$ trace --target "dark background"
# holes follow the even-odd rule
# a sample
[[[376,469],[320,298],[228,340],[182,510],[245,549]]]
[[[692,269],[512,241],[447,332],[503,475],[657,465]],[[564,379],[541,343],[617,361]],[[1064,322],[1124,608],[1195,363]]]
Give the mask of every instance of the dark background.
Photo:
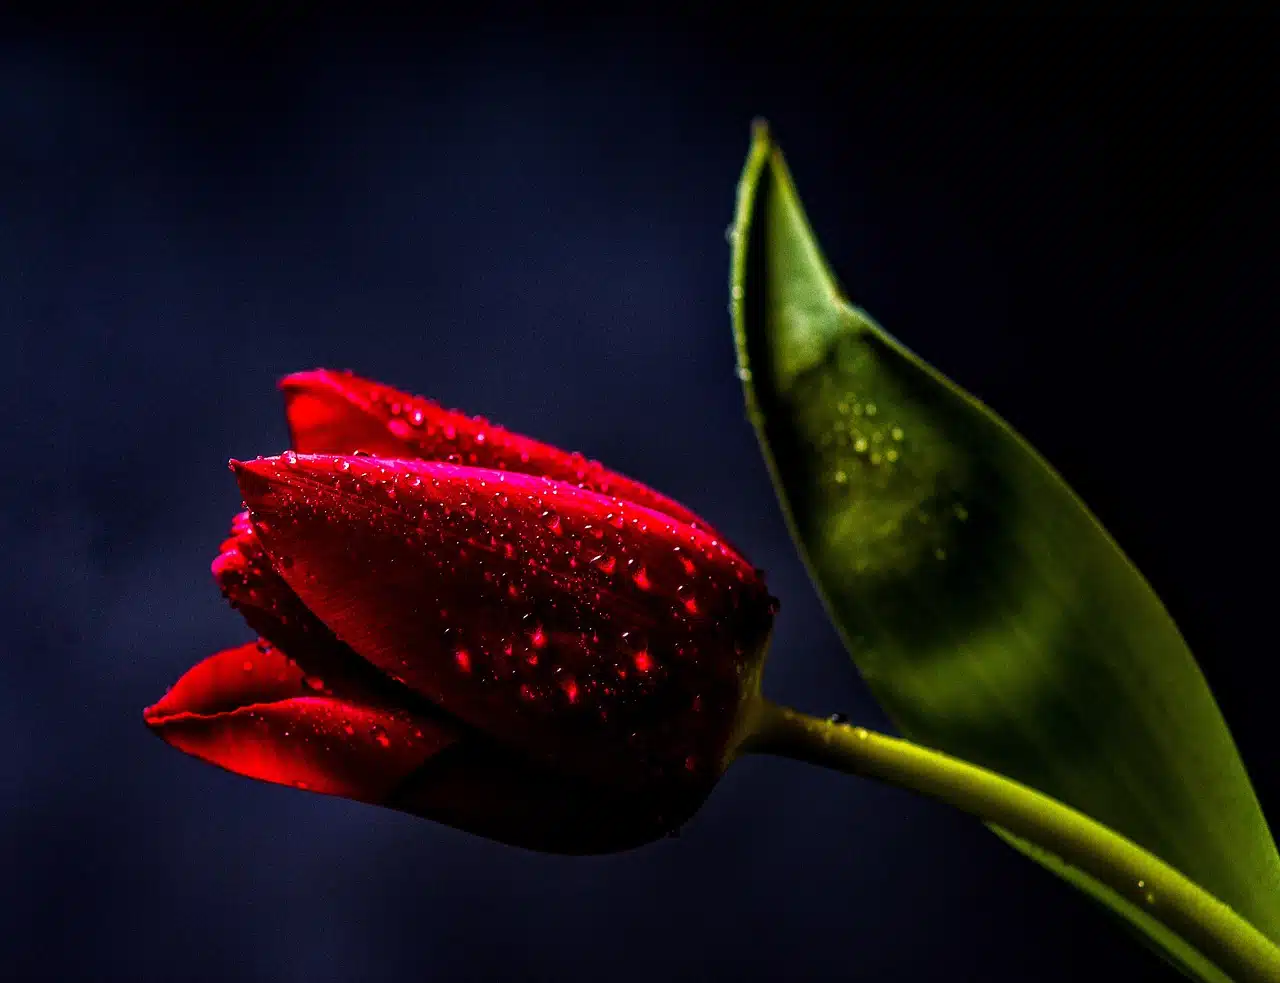
[[[960,815],[908,794],[791,762],[755,759],[736,766],[682,836],[617,857],[567,860],[524,853],[384,810],[251,782],[190,761],[146,733],[139,712],[200,657],[250,637],[213,588],[207,567],[238,501],[225,459],[281,450],[287,441],[275,379],[301,367],[350,367],[602,459],[703,511],[764,568],[783,602],[766,689],[805,709],[886,725],[840,648],[790,545],[741,403],[726,312],[729,220],[752,115],[769,116],[833,265],[854,298],[904,342],[1003,413],[1063,471],[1157,586],[1198,653],[1271,815],[1280,810],[1269,688],[1277,537],[1272,479],[1277,196],[1274,22],[1075,20],[840,22],[687,15],[678,20],[490,14],[438,23],[304,21],[297,5],[265,5],[181,28],[0,22],[0,533],[6,558],[0,576],[0,965],[11,979],[194,980],[976,980],[1173,979],[1172,975],[1088,902]]]

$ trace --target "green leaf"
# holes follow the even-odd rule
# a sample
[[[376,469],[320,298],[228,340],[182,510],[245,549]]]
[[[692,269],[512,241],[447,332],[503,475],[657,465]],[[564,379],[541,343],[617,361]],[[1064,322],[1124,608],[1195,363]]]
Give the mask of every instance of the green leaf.
[[[785,163],[759,123],[739,189],[731,279],[733,321],[747,403],[794,537],[825,603],[865,680],[906,737],[1026,783],[1081,810],[1140,844],[1222,899],[1272,939],[1280,941],[1280,858],[1230,734],[1188,647],[1153,590],[1062,478],[1002,419],[917,357],[844,297],[811,232]],[[1190,947],[1141,911],[1141,890],[1130,900],[998,829],[1011,843],[1119,914],[1188,973],[1208,981],[1224,978]]]

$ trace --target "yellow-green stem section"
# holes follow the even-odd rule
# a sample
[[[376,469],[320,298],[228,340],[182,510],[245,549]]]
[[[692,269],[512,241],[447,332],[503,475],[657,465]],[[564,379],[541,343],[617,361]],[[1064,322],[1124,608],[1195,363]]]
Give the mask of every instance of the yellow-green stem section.
[[[929,796],[1000,827],[1057,855],[1062,861],[1085,872],[1133,901],[1238,983],[1280,983],[1280,950],[1233,910],[1173,868],[1123,836],[1065,804],[996,773],[912,743],[856,727],[820,719],[762,700],[741,750],[783,756],[882,781]]]

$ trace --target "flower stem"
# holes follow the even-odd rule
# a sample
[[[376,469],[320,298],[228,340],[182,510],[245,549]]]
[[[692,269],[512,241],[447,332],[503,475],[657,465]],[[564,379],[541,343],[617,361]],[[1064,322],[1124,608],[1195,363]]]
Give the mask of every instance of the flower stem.
[[[882,781],[934,798],[1000,827],[1048,851],[1119,893],[1195,948],[1206,959],[1239,983],[1277,983],[1280,979],[1280,948],[1220,900],[1127,838],[1061,802],[996,773],[930,749],[861,728],[820,719],[762,700],[752,729],[741,750],[783,756]]]

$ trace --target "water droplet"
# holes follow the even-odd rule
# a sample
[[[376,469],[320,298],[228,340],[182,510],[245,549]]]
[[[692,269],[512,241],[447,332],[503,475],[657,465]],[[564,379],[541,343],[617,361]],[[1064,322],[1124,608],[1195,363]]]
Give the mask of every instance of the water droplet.
[[[741,300],[745,294],[741,284],[733,284],[731,291],[731,295],[734,300]]]
[[[242,664],[242,668],[244,672],[252,672],[254,668],[254,663],[250,660],[245,660]]]
[[[855,441],[854,446],[854,450],[858,453],[864,453],[868,447],[868,443],[864,437],[859,436]]]
[[[856,727],[854,730],[855,737],[859,740],[866,740],[869,736],[869,731],[864,727]]]
[[[345,459],[338,462],[338,469],[343,472],[348,472],[351,466],[349,461]]]
[[[872,402],[868,402],[865,406],[865,412],[867,416],[874,416],[877,412],[877,408],[876,404]]]
[[[831,714],[828,718],[829,722],[838,725],[847,725],[850,721],[850,717],[845,713],[841,712],[837,712]]]
[[[653,665],[652,658],[646,650],[642,650],[635,653],[634,658],[634,663],[636,668],[639,672],[646,673],[651,671]]]
[[[899,457],[899,453],[896,449],[890,448],[885,454],[885,460],[891,463],[897,461]]]
[[[894,441],[902,441],[904,436],[902,428],[894,426],[889,433]]]
[[[410,422],[413,427],[421,427],[424,422],[424,414],[422,410],[415,408],[410,414]]]
[[[639,589],[644,590],[649,590],[653,586],[643,565],[632,575],[632,580]]]
[[[834,475],[834,480],[839,484],[846,484],[848,481],[848,474],[843,470],[837,470]]]
[[[467,673],[471,672],[472,665],[470,653],[464,648],[458,648],[454,654],[455,661],[460,671]]]
[[[700,611],[696,596],[692,592],[692,588],[688,585],[681,585],[677,590],[677,594],[682,600],[683,605],[686,611],[692,615],[696,615]]]
[[[323,691],[325,687],[324,680],[317,676],[305,675],[303,680],[306,686],[315,691]]]
[[[288,555],[281,555],[278,559],[278,563],[281,568],[287,570],[292,568],[294,564],[294,559]]]
[[[750,368],[745,366],[739,366],[736,371],[737,378],[741,381],[746,382],[751,381],[752,377],[752,372]]]
[[[536,649],[541,649],[545,647],[547,643],[547,637],[542,626],[538,625],[534,629],[530,636],[530,644]]]
[[[378,725],[373,725],[370,732],[376,742],[383,748],[388,748],[391,744],[391,740],[385,729]]]
[[[560,685],[568,700],[572,704],[577,702],[579,692],[579,688],[575,679],[571,676],[568,676],[561,681]]]

